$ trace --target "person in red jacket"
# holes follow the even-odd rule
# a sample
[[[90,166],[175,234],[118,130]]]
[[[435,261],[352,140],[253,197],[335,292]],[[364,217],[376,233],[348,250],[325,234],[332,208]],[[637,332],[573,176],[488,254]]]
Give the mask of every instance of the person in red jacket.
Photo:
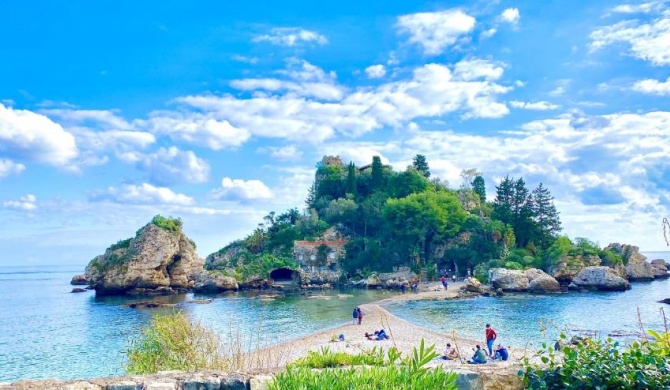
[[[497,336],[496,332],[495,331],[491,326],[490,324],[486,324],[486,328],[485,331],[487,347],[489,354],[489,356],[493,356],[493,349],[494,341],[496,340]]]

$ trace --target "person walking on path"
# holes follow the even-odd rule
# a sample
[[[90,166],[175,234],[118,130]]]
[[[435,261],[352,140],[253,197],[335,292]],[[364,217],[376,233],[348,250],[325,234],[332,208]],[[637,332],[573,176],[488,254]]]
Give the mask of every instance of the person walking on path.
[[[455,284],[457,278],[456,273],[452,274],[452,280]]]
[[[363,314],[361,309],[359,307],[358,310],[358,325],[361,325],[362,324]]]
[[[357,323],[359,315],[360,308],[358,307],[356,307],[353,311],[352,316],[353,318],[352,325],[354,325]]]
[[[493,349],[494,341],[496,340],[497,336],[497,335],[494,329],[492,328],[490,324],[486,324],[485,329],[486,340],[489,356],[493,356]]]
[[[444,289],[447,290],[448,290],[448,285],[447,278],[443,275],[441,278],[441,282],[443,286]]]

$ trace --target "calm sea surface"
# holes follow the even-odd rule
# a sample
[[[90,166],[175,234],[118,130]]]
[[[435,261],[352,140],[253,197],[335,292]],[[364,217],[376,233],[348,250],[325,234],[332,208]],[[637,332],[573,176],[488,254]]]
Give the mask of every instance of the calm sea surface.
[[[124,304],[140,300],[117,297],[96,298],[94,292],[71,294],[69,282],[73,274],[81,272],[83,267],[0,267],[0,382],[44,378],[68,379],[122,375],[125,361],[124,351],[130,339],[136,337],[154,314],[166,311],[166,309],[138,310],[123,308]],[[448,332],[456,328],[460,336],[481,339],[484,322],[491,322],[500,335],[500,341],[512,345],[522,346],[541,337],[540,321],[553,320],[548,333],[555,335],[557,328],[596,330],[602,332],[638,329],[636,308],[640,307],[645,326],[663,328],[658,300],[670,297],[670,281],[635,284],[632,290],[620,293],[574,293],[555,296],[539,296],[523,295],[455,301],[397,303],[388,307],[393,313],[427,327]],[[355,305],[388,297],[393,293],[372,291],[352,290],[344,292],[355,297],[337,297],[338,291],[324,291],[331,299],[317,299],[296,295],[265,301],[242,294],[207,296],[189,294],[162,298],[171,303],[175,303],[193,318],[227,336],[238,333],[247,340],[260,334],[271,342],[297,338],[315,331],[348,322],[351,310]],[[186,304],[189,299],[214,298],[211,304]],[[646,254],[651,258],[670,258],[670,253]]]

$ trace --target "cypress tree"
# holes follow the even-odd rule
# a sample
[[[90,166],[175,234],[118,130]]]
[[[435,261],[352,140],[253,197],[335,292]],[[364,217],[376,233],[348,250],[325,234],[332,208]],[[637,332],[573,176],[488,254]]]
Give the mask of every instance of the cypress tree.
[[[346,193],[349,194],[353,195],[354,197],[358,194],[357,193],[356,168],[353,162],[350,162],[348,166],[348,171],[346,187]]]
[[[415,169],[423,174],[426,178],[430,178],[430,170],[425,156],[420,154],[417,154],[413,159],[413,164],[412,164]]]
[[[471,184],[474,192],[478,195],[481,200],[482,203],[487,201],[486,200],[486,195],[485,182],[482,176],[478,175],[473,179],[473,180]]]
[[[533,190],[532,195],[533,200],[532,205],[533,218],[535,222],[535,236],[538,240],[538,245],[544,250],[549,247],[562,229],[558,211],[557,211],[553,202],[554,199],[547,188],[540,183],[537,188]]]

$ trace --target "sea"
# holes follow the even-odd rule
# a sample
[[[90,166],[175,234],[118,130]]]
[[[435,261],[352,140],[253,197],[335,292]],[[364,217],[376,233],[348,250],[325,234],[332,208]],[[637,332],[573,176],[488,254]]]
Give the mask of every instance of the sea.
[[[348,322],[353,308],[357,305],[390,297],[397,292],[352,289],[340,291],[329,290],[308,295],[288,294],[271,299],[263,299],[255,293],[234,293],[215,295],[185,294],[158,298],[124,297],[97,297],[94,292],[71,293],[70,277],[83,271],[83,266],[17,266],[0,268],[0,382],[9,382],[25,379],[74,379],[123,375],[127,349],[156,314],[168,312],[175,308],[133,309],[126,306],[130,303],[152,299],[172,304],[194,320],[219,333],[223,339],[240,337],[250,345],[266,345],[299,337]],[[478,298],[455,301],[421,301],[392,303],[388,308],[392,313],[418,324],[445,333],[481,340],[485,323],[490,323],[497,331],[501,342],[514,347],[539,347],[543,341],[551,341],[559,332],[566,331],[574,334],[623,335],[622,342],[630,340],[640,329],[640,318],[644,328],[665,329],[661,308],[670,312],[670,306],[658,303],[659,299],[670,298],[670,280],[636,283],[630,291],[602,293],[595,292],[558,294],[549,296],[521,294],[495,298]],[[670,252],[645,253],[649,259],[662,258],[670,261]]]

